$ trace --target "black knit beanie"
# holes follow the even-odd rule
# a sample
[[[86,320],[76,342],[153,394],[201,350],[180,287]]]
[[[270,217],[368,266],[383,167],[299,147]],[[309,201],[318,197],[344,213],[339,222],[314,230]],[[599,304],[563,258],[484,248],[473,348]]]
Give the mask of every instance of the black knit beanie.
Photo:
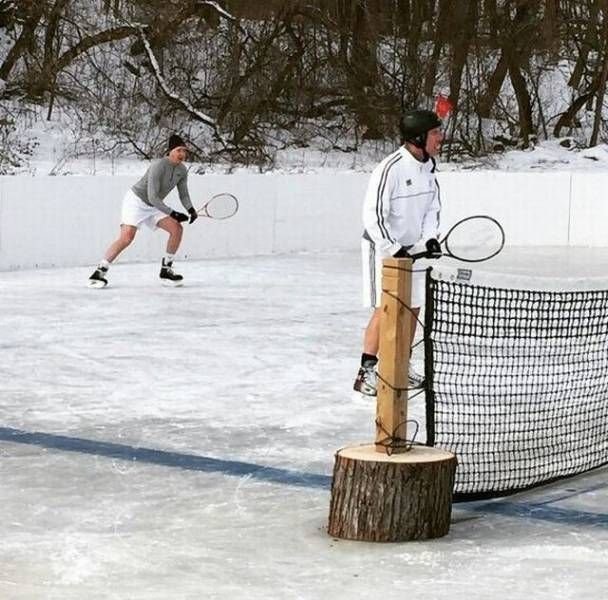
[[[171,152],[174,148],[179,147],[186,147],[186,144],[182,137],[176,134],[172,134],[169,139],[168,144],[168,148],[167,153]]]

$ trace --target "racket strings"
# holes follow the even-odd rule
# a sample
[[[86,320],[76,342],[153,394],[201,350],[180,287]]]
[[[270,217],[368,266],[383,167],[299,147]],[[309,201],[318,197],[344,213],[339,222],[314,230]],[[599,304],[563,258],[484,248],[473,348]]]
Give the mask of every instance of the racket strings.
[[[502,226],[493,218],[486,215],[475,215],[461,220],[452,227],[441,243],[445,246],[447,254],[453,258],[466,262],[482,262],[494,257],[503,249],[505,242],[505,235]]]
[[[202,215],[214,219],[225,219],[230,217],[237,213],[239,207],[238,200],[232,194],[222,193],[214,196],[204,205],[202,209],[197,212]]]
[[[487,230],[462,231],[464,232],[455,231],[450,237],[448,241],[452,246],[488,246],[497,245],[500,241],[499,235],[497,231],[485,229]]]

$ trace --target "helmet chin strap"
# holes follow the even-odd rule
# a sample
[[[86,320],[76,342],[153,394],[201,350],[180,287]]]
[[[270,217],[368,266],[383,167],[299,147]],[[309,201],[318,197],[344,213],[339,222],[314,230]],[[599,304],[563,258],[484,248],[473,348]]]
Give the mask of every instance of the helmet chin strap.
[[[414,139],[407,141],[422,151],[423,155],[422,162],[425,163],[430,159],[430,156],[426,150],[426,144],[428,132],[424,133]]]

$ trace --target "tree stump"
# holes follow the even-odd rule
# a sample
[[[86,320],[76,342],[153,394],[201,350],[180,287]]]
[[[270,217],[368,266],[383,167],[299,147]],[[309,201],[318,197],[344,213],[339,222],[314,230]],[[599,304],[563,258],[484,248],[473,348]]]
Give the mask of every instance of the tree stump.
[[[353,540],[383,542],[391,542],[430,539],[447,535],[450,524],[453,486],[457,461],[455,455],[443,450],[422,446],[413,446],[411,450],[402,454],[385,455],[377,452],[373,444],[341,449],[336,454],[332,485],[328,533],[335,537]]]

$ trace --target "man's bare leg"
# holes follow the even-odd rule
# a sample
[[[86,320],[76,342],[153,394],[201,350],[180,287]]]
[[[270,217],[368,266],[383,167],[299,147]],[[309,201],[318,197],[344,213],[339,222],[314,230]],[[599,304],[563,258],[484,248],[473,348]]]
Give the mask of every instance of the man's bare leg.
[[[378,360],[378,356],[380,336],[380,324],[382,312],[382,308],[376,308],[373,312],[365,331],[363,343],[363,351],[361,359],[361,366],[354,384],[354,389],[366,395],[372,396],[376,395],[377,376],[375,368]],[[410,347],[413,342],[415,334],[419,309],[412,309],[411,318],[411,330]]]
[[[382,312],[382,308],[375,308],[364,334],[363,351],[366,354],[373,356],[377,356],[379,348],[380,328],[380,321]],[[420,310],[419,308],[413,308],[411,314],[410,337],[410,348],[413,343]]]
[[[121,224],[119,237],[109,246],[105,253],[104,258],[100,263],[89,279],[89,287],[98,288],[104,288],[107,284],[107,273],[110,265],[124,249],[130,245],[134,238],[137,232],[137,227],[134,226]]]
[[[183,233],[183,228],[181,224],[171,217],[165,217],[158,222],[157,226],[169,233],[169,237],[166,248],[166,255],[163,259],[161,265],[160,277],[163,284],[173,286],[181,286],[183,282],[183,276],[174,272],[172,266],[174,256],[180,245]]]
[[[109,263],[112,263],[118,256],[125,249],[131,244],[134,239],[137,232],[137,227],[123,224],[120,227],[120,235],[108,248],[103,258]]]
[[[182,239],[183,231],[182,225],[177,221],[171,217],[168,216],[158,221],[157,226],[158,227],[169,233],[169,238],[167,242],[166,250],[168,255],[174,255],[179,248]]]

